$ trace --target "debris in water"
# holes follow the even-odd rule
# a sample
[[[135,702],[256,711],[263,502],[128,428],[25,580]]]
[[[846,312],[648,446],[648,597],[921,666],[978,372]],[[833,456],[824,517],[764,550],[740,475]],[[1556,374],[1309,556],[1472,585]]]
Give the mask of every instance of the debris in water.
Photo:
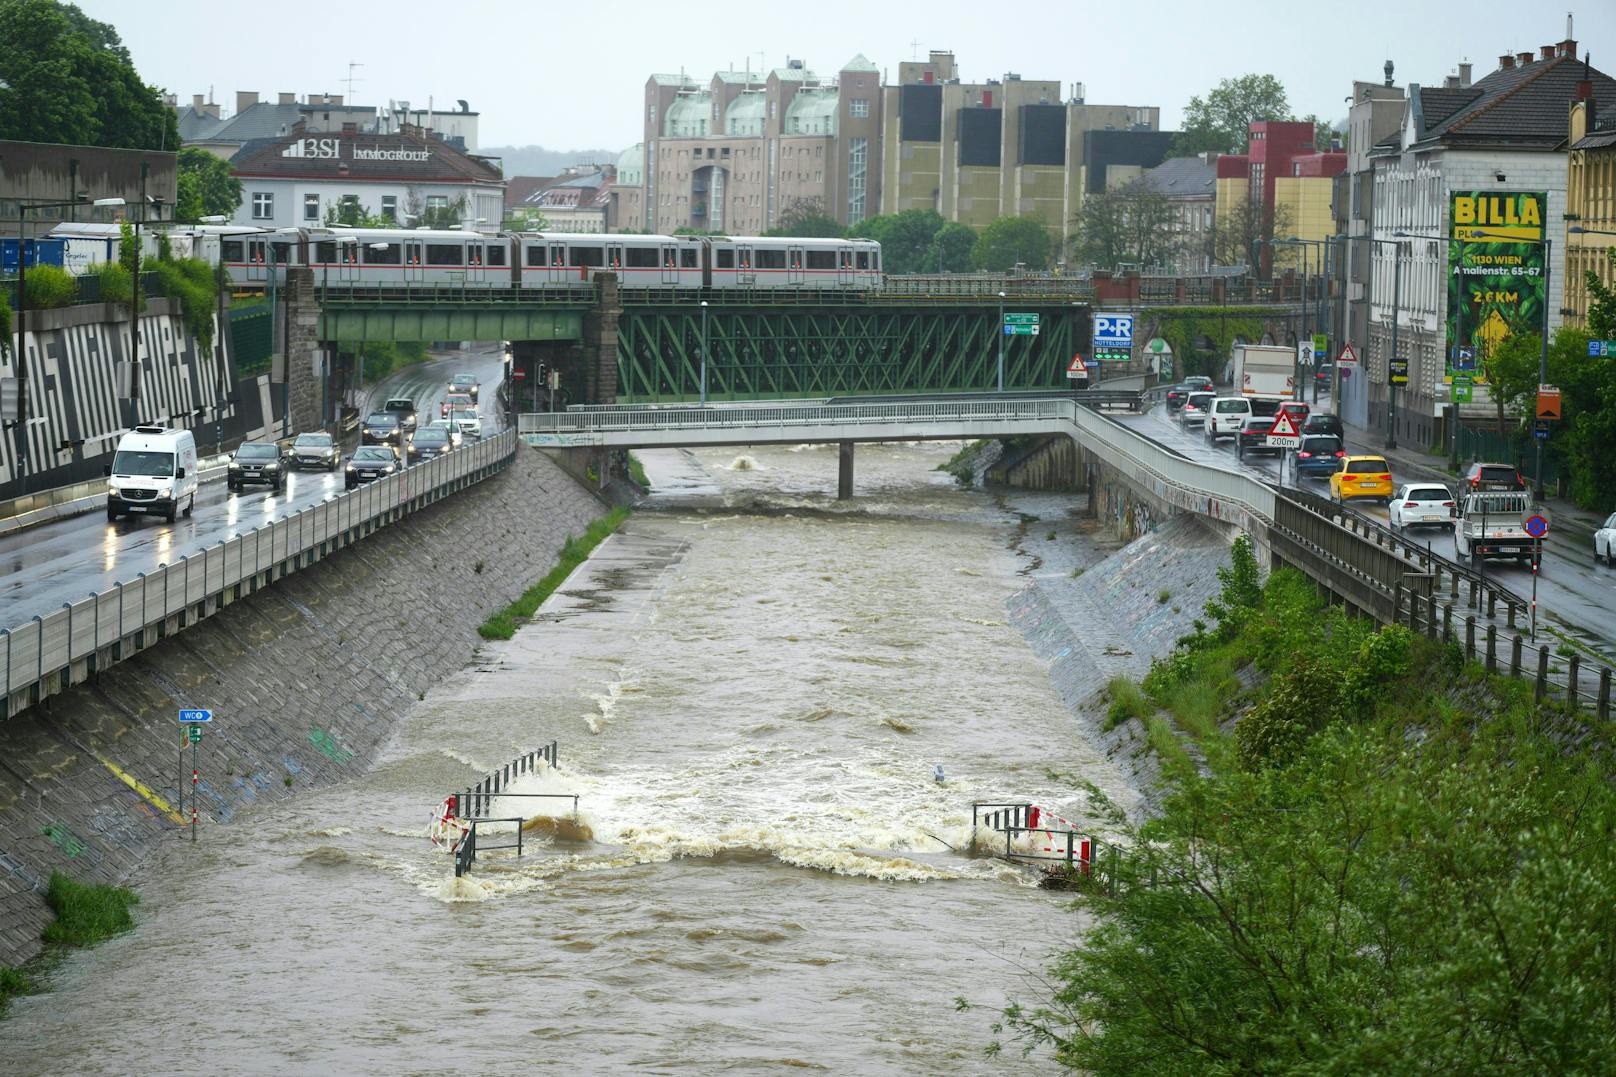
[[[942,784],[946,781],[944,766],[940,764],[936,764],[933,776],[935,783]]]

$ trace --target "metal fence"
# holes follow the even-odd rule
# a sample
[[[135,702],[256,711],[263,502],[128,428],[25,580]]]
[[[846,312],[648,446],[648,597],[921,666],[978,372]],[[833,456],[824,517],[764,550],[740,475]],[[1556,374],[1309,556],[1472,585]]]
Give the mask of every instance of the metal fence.
[[[128,579],[117,581],[112,587],[0,630],[0,686],[5,689],[0,719],[7,718],[190,625],[238,599],[506,466],[515,452],[516,436],[509,431],[366,485]]]

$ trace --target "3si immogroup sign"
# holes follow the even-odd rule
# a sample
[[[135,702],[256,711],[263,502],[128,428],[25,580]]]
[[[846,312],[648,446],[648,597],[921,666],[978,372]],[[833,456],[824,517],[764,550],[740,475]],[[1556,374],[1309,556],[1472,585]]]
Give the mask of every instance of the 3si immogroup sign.
[[[284,158],[337,159],[424,162],[431,158],[433,152],[429,149],[401,145],[397,147],[373,147],[351,146],[346,156],[343,152],[343,140],[335,137],[308,137],[293,142],[279,155]]]
[[[1504,338],[1516,332],[1540,332],[1546,303],[1544,225],[1547,212],[1547,192],[1453,191],[1450,198],[1450,228],[1447,318],[1447,379],[1450,383],[1454,373],[1481,374],[1486,359]]]

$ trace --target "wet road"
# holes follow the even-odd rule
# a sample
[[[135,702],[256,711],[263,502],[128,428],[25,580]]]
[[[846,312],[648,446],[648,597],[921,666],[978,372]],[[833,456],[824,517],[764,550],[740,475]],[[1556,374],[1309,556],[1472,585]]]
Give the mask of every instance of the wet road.
[[[1538,584],[1539,616],[1555,622],[1557,628],[1610,659],[1616,657],[1616,571],[1594,564],[1591,539],[1568,527],[1552,534],[1545,544]],[[1244,470],[1269,482],[1281,482],[1279,454],[1247,452],[1243,458],[1237,457],[1231,439],[1221,439],[1215,448],[1197,428],[1182,429],[1175,414],[1160,406],[1141,416],[1119,416],[1120,421],[1198,461],[1227,468]],[[1533,579],[1531,570],[1512,561],[1488,561],[1484,571],[1524,598],[1531,599]],[[1452,526],[1414,528],[1407,535],[1450,560],[1455,558]],[[1287,467],[1282,483],[1328,497],[1327,479],[1294,478]],[[1377,504],[1359,502],[1352,507],[1380,523],[1390,525],[1386,508]],[[1347,446],[1349,452],[1377,453],[1376,446],[1356,443],[1349,436]],[[1393,485],[1425,480],[1426,476],[1398,474],[1394,464]],[[1444,483],[1451,489],[1455,486],[1450,476]]]
[[[134,515],[110,523],[100,511],[0,537],[0,627],[16,624],[163,565],[343,493],[343,474],[291,471],[282,494],[276,495],[267,487],[251,486],[230,494],[222,474],[199,485],[194,511],[171,525],[157,516]],[[424,414],[435,417],[449,377],[464,370],[478,375],[486,389],[485,433],[494,430],[495,396],[502,373],[502,350],[497,346],[474,352],[456,353],[398,372],[369,389],[368,397],[377,403],[391,396],[410,395]]]
[[[1036,889],[1020,869],[952,850],[970,841],[970,801],[1033,798],[1082,823],[1086,801],[1052,772],[1080,775],[1132,810],[1137,794],[1065,711],[1043,664],[1007,620],[1005,602],[1033,574],[1067,581],[1090,543],[1071,496],[963,491],[936,469],[957,445],[861,446],[856,501],[837,503],[835,446],[645,453],[655,495],[508,643],[486,645],[474,666],[434,687],[404,718],[394,743],[367,777],[203,832],[197,847],[174,841],[139,878],[138,929],[95,950],[70,954],[44,994],[19,999],[0,1029],[0,1054],[15,1072],[133,1073],[472,1073],[546,1069],[564,1073],[1049,1073],[1049,1059],[984,1056],[1005,998],[1037,999],[1036,970],[1086,924],[1064,895]],[[424,837],[427,811],[449,791],[552,737],[560,742],[560,769],[523,778],[511,791],[578,792],[580,818],[537,819],[524,857],[491,852],[461,881]],[[504,797],[492,813],[534,815],[533,802]],[[957,995],[980,1007],[957,1013]]]

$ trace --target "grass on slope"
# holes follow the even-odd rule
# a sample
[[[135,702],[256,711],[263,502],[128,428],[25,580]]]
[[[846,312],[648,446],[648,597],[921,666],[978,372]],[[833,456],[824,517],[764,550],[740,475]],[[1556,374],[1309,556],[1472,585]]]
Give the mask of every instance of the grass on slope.
[[[620,506],[591,522],[582,537],[569,536],[560,550],[557,563],[545,576],[504,609],[488,618],[479,628],[479,633],[484,639],[507,640],[571,574],[573,570],[585,561],[596,546],[614,531],[628,516],[631,510]]]

